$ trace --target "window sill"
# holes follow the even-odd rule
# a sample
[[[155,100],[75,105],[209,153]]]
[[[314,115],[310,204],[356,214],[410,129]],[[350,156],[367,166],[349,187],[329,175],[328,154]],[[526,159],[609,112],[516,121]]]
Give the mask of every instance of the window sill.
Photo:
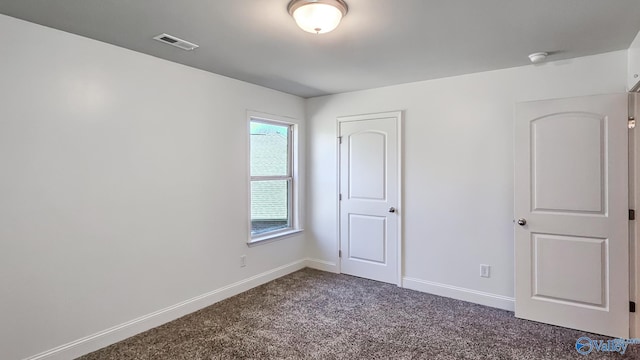
[[[251,239],[246,243],[250,247],[254,246],[268,243],[282,239],[287,238],[292,236],[303,232],[303,229],[290,229],[285,231],[269,234],[263,236],[259,236]]]

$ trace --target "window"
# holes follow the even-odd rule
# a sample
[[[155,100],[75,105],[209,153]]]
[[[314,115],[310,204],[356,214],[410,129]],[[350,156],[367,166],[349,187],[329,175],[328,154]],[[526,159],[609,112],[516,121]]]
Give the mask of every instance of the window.
[[[250,117],[250,201],[251,241],[257,241],[267,239],[286,234],[296,230],[295,222],[294,181],[294,124],[253,117]]]

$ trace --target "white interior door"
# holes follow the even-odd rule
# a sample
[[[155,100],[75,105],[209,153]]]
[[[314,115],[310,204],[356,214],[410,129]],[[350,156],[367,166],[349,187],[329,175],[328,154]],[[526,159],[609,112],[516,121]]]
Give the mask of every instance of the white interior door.
[[[517,317],[617,337],[629,337],[628,224],[628,162],[627,93],[576,98],[520,103],[516,107],[515,140],[515,222],[516,297],[515,312]]]
[[[339,118],[340,150],[340,232],[341,273],[353,275],[390,283],[398,283],[399,275],[399,215],[400,207],[399,200],[400,168],[399,155],[400,113],[387,113]]]

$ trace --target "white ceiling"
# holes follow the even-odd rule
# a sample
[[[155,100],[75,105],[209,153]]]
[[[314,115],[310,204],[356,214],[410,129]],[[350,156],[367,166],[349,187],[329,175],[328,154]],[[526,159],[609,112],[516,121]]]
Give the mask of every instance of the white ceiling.
[[[549,60],[570,58],[628,48],[640,28],[640,0],[346,0],[351,10],[334,32],[322,35],[309,34],[299,29],[286,11],[287,0],[0,0],[0,13],[70,32],[198,68],[304,97],[309,97],[528,64],[527,54],[539,51],[553,52]],[[151,40],[160,33],[167,33],[201,45],[196,51],[188,52]]]

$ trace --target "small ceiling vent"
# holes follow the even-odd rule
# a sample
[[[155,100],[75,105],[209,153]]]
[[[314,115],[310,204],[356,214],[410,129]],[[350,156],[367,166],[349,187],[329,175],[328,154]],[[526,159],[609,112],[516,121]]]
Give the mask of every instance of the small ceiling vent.
[[[199,47],[199,45],[186,41],[171,35],[165,34],[160,34],[162,35],[155,36],[154,39],[159,41],[179,48],[188,51],[193,50]]]

